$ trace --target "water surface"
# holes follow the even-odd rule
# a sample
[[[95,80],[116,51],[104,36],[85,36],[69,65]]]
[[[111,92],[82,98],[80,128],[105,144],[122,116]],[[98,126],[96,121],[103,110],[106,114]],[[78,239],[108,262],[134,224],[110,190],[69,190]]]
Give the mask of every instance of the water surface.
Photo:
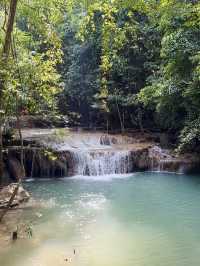
[[[76,177],[71,179],[27,182],[25,186],[40,203],[40,208],[32,209],[25,214],[27,221],[31,221],[33,225],[33,237],[19,240],[0,253],[0,266],[62,266],[66,265],[89,266],[200,266],[200,177],[170,174],[152,173],[137,173],[131,175],[119,176]]]

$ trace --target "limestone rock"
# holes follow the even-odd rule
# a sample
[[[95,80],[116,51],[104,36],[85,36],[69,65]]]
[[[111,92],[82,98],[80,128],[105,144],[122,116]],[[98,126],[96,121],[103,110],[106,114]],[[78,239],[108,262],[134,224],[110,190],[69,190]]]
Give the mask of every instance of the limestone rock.
[[[18,183],[13,183],[9,185],[5,187],[3,187],[0,191],[0,207],[5,207],[7,204],[17,184]],[[30,196],[28,192],[24,189],[22,185],[20,185],[16,196],[15,197],[14,202],[13,200],[12,206],[16,206],[20,204],[20,203],[27,202],[29,200]]]

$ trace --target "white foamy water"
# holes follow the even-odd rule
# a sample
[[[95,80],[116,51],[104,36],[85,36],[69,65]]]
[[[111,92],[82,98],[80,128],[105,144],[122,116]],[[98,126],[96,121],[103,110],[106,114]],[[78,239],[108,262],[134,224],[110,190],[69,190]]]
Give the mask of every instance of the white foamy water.
[[[135,174],[130,173],[128,174],[117,174],[101,175],[94,175],[88,176],[80,175],[76,175],[70,178],[66,178],[66,179],[79,180],[98,181],[109,182],[115,179],[126,179],[134,175]]]
[[[117,150],[103,150],[99,151],[99,150],[92,151],[88,150],[87,151],[83,151],[77,150],[79,151],[71,151],[72,158],[75,171],[75,175],[90,176],[104,176],[116,174],[123,174],[130,173],[132,169],[132,163],[131,154],[129,151]]]

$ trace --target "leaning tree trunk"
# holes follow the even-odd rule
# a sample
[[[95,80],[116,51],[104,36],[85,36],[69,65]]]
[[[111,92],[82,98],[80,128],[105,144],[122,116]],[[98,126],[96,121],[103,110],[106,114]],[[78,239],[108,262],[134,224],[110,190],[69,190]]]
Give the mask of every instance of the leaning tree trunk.
[[[144,133],[144,129],[142,121],[142,111],[139,107],[138,114],[138,122],[141,133]]]
[[[0,215],[0,221],[1,223],[4,216],[5,216],[12,204],[14,200],[16,195],[17,195],[20,185],[21,182],[18,182],[15,187],[13,192],[12,193],[12,194],[6,206],[3,210],[1,214]]]
[[[14,27],[14,23],[16,12],[17,4],[18,0],[10,0],[9,13],[5,34],[5,38],[3,46],[1,58],[2,66],[2,67],[5,71],[7,68],[11,45],[13,28]],[[0,77],[0,113],[1,111],[0,118],[0,178],[2,178],[3,172],[3,144],[2,129],[4,120],[3,103],[3,93],[6,88],[5,87],[6,78],[5,74],[1,74]],[[20,183],[19,181],[5,209],[1,215],[0,218],[0,222],[10,207],[17,193]]]
[[[13,29],[16,12],[17,4],[18,0],[10,0],[9,13],[8,19],[5,32],[5,37],[3,46],[2,51],[1,58],[1,66],[3,70],[7,69],[8,60],[10,52],[11,44],[11,40]],[[0,178],[2,178],[3,172],[3,143],[2,130],[4,119],[3,120],[4,115],[3,108],[3,92],[5,89],[5,81],[6,79],[5,74],[2,73],[0,76],[0,113],[1,111],[0,118]]]
[[[123,135],[124,131],[124,125],[122,117],[120,112],[119,105],[117,99],[116,100],[116,105],[119,118],[121,128],[121,132]]]
[[[0,182],[3,175],[3,143],[2,128],[2,122],[0,118]]]

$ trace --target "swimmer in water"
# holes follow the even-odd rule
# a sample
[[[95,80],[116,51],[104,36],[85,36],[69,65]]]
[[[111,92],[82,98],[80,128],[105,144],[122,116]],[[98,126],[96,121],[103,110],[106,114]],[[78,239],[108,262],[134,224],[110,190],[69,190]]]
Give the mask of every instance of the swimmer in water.
[[[70,258],[68,259],[67,257],[65,260],[67,263],[68,261],[71,262],[73,260]],[[73,250],[73,254],[75,255],[76,254],[76,250],[74,248]]]
[[[69,259],[67,258],[64,260],[67,262],[72,262],[72,259],[70,257]]]

